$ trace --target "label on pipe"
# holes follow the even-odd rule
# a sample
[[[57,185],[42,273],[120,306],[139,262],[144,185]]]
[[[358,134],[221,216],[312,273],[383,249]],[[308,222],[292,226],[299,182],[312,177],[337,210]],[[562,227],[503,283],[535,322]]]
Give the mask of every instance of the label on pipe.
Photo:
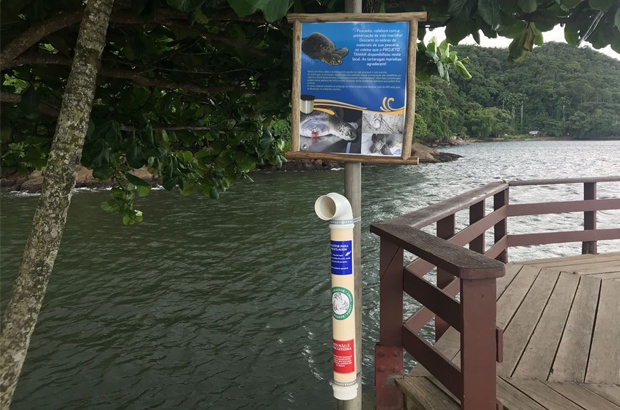
[[[354,355],[355,347],[354,339],[343,341],[333,339],[333,360],[334,358],[333,369],[335,373],[351,373],[355,372],[355,359]]]
[[[333,317],[337,320],[344,320],[348,318],[353,311],[353,306],[354,302],[352,293],[348,289],[341,287],[336,286],[332,288],[332,299]]]
[[[331,266],[332,274],[339,275],[348,275],[353,273],[353,250],[352,241],[341,241],[331,240]]]

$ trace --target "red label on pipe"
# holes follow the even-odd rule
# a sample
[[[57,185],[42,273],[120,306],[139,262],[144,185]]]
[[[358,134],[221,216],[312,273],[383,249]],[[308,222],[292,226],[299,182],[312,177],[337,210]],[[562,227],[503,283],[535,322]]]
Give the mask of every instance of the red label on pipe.
[[[341,341],[333,339],[333,346],[334,372],[341,373],[355,373],[355,360],[354,355],[355,347],[354,340]]]

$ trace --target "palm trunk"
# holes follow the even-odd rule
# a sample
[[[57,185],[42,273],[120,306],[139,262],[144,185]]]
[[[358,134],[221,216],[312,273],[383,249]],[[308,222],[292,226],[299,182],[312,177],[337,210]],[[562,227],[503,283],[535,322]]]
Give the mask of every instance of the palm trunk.
[[[60,245],[78,169],[95,93],[96,79],[102,52],[106,42],[106,32],[114,0],[90,0],[86,6],[78,37],[72,67],[65,90],[54,138],[45,173],[45,180],[17,277],[13,285],[12,294],[4,314],[0,336],[0,409],[4,410],[9,408],[24,361]]]

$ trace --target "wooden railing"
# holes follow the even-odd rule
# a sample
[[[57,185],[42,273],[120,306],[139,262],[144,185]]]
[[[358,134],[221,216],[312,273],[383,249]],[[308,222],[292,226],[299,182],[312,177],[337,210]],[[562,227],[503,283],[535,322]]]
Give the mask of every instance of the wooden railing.
[[[377,409],[404,409],[404,398],[393,379],[403,376],[403,350],[407,351],[454,395],[460,400],[462,409],[496,409],[496,360],[501,360],[502,332],[495,326],[496,298],[496,279],[504,274],[504,265],[508,260],[508,247],[516,246],[571,242],[582,242],[582,253],[596,253],[598,240],[620,239],[620,229],[597,229],[596,211],[620,209],[620,198],[597,199],[597,183],[620,181],[620,177],[495,182],[442,202],[384,222],[373,224],[370,231],[380,236],[380,333],[375,354],[375,376]],[[509,217],[583,211],[584,217],[582,230],[511,235],[507,230]],[[584,200],[523,204],[509,204],[510,187],[532,185],[568,184],[577,183],[584,185]],[[460,332],[461,366],[456,366],[418,333],[435,318],[435,340],[439,339],[450,326]],[[422,306],[415,314],[403,321],[403,296],[404,292],[416,299]],[[469,224],[457,232],[455,228],[457,212],[469,210]],[[437,272],[436,285],[422,278],[434,268]],[[418,257],[414,262],[404,265],[404,250]],[[436,228],[436,237],[421,230],[433,224]],[[487,246],[485,242],[486,232],[492,230],[493,243]],[[486,200],[493,198],[492,211],[486,215]],[[454,298],[460,292],[460,301]]]

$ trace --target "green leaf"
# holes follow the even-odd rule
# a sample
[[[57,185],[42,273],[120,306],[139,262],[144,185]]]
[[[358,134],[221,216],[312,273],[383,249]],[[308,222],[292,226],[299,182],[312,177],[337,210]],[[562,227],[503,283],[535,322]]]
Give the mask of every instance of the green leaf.
[[[446,40],[444,40],[440,43],[439,48],[439,50],[442,57],[444,56],[448,56],[449,54],[450,45],[449,44]]]
[[[129,182],[137,187],[149,187],[150,189],[150,184],[142,179],[128,172],[124,174],[126,175],[125,176],[128,182]]]
[[[615,51],[615,52],[620,54],[620,33],[615,33],[613,37],[612,36],[612,40],[610,43],[611,48]]]
[[[261,10],[268,21],[273,21],[278,20],[285,16],[293,1],[285,0],[256,0],[252,1],[248,0],[228,0],[228,2],[235,12],[240,16],[246,16],[252,14],[258,10]]]
[[[615,14],[614,19],[614,23],[615,27],[619,29],[620,31],[620,9],[619,7]]]
[[[134,139],[128,148],[126,155],[127,162],[132,168],[137,169],[141,168],[144,164],[144,159],[140,148],[138,144]]]
[[[493,30],[497,30],[501,23],[501,12],[499,2],[495,0],[478,0],[478,14],[490,25]]]
[[[93,177],[99,180],[104,181],[109,180],[114,174],[114,170],[107,164],[106,164],[99,167],[93,169]]]
[[[110,149],[108,144],[105,140],[99,139],[94,142],[90,151],[92,155],[92,165],[95,167],[100,167],[103,165],[109,165],[109,159]]]
[[[543,33],[539,30],[535,29],[534,32],[534,44],[538,46],[542,46],[544,43]]]
[[[590,0],[589,3],[591,8],[601,11],[607,11],[615,4],[617,4],[617,0]]]
[[[210,188],[209,194],[210,198],[215,199],[219,199],[219,193],[215,186]]]
[[[524,33],[527,29],[527,24],[522,21],[518,21],[508,26],[504,26],[499,30],[499,34],[504,37],[511,38],[515,38]]]
[[[209,23],[209,18],[204,14],[200,8],[194,12],[193,17],[195,21],[201,24],[206,25]]]
[[[138,223],[143,221],[143,214],[142,212],[138,210],[134,210],[134,218],[135,222],[139,222]]]
[[[532,13],[537,10],[538,4],[537,5],[537,0],[518,0],[517,3],[519,7],[523,12],[528,13]]]
[[[564,36],[567,43],[573,46],[577,46],[579,42],[579,38],[578,29],[575,27],[571,25],[566,25],[565,29],[564,30]]]
[[[148,186],[137,186],[136,189],[137,193],[139,197],[146,197],[149,193],[152,187],[150,185]]]
[[[472,78],[472,76],[464,65],[461,61],[457,61],[454,65],[455,68],[460,77],[464,79],[468,80]]]
[[[445,33],[446,37],[449,42],[453,44],[457,44],[471,33],[472,31],[471,23],[467,21],[450,20],[446,26]]]
[[[518,36],[510,43],[509,47],[509,59],[514,62],[522,61],[526,57],[527,53],[524,47],[529,30],[527,30]]]
[[[448,13],[454,18],[460,20],[469,20],[472,16],[475,8],[477,4],[477,0],[449,0]]]
[[[101,207],[104,211],[112,213],[118,213],[120,208],[118,202],[112,198],[109,198],[101,204]]]
[[[131,215],[125,214],[124,216],[123,214],[122,220],[124,225],[130,225],[134,223],[134,222],[131,217]]]

